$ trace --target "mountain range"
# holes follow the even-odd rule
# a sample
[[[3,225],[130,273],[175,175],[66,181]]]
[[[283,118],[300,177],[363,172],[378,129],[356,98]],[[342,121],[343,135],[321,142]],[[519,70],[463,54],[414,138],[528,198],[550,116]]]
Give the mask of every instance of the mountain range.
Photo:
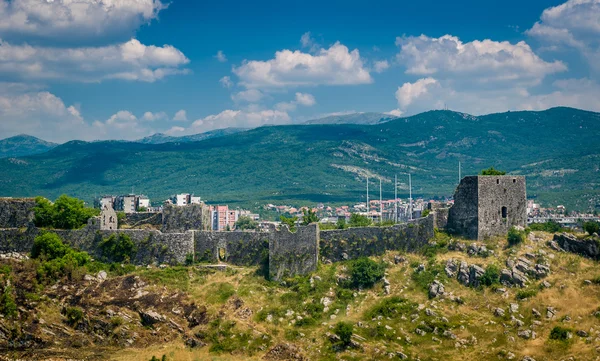
[[[553,108],[545,111],[524,111],[475,116],[446,110],[430,111],[409,117],[397,118],[371,125],[357,124],[314,124],[267,126],[197,141],[154,144],[135,142],[105,141],[92,142],[72,141],[55,147],[47,152],[28,156],[0,159],[0,188],[3,196],[26,196],[43,195],[53,199],[64,192],[90,201],[95,195],[127,193],[133,185],[136,191],[146,194],[156,202],[180,192],[193,192],[210,202],[254,206],[267,203],[310,204],[316,202],[347,203],[364,202],[366,176],[373,182],[371,189],[377,189],[380,177],[383,183],[384,198],[393,198],[393,178],[399,176],[401,198],[407,196],[407,174],[412,173],[414,194],[418,196],[451,196],[458,180],[458,161],[462,163],[462,175],[475,174],[484,168],[493,166],[515,174],[526,175],[528,196],[539,200],[548,205],[562,203],[572,208],[600,207],[600,114],[571,108]]]

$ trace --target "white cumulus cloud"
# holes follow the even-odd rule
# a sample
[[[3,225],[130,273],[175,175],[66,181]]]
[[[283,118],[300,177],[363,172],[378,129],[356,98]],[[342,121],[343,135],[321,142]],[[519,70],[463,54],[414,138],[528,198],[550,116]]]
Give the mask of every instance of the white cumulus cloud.
[[[540,58],[523,40],[515,44],[505,41],[499,42],[487,39],[463,43],[458,37],[447,35],[437,38],[422,35],[418,37],[397,37],[396,44],[400,47],[400,51],[397,55],[397,61],[406,67],[406,73],[421,76],[451,77],[458,81],[475,82],[484,84],[489,83],[496,87],[505,84],[511,86],[517,83],[533,85],[539,83],[545,76],[567,70],[566,65],[560,61],[547,62]]]
[[[374,71],[378,73],[381,73],[389,68],[389,64],[387,60],[383,60],[381,61],[375,61],[374,66]]]
[[[249,89],[234,94],[231,96],[232,100],[238,102],[242,101],[246,102],[253,103],[260,101],[264,96],[264,94],[260,91],[256,89]]]
[[[176,112],[173,118],[173,121],[179,121],[183,122],[188,121],[187,115],[186,111],[182,109]]]
[[[427,78],[423,78],[418,80],[413,83],[407,82],[398,88],[395,94],[399,105],[403,108],[405,108],[419,98],[428,95],[431,89],[439,85],[438,81],[433,78],[429,77]]]
[[[540,21],[536,22],[531,29],[527,30],[527,34],[551,45],[552,49],[561,50],[565,47],[577,49],[588,61],[591,67],[597,71],[600,71],[600,62],[597,60],[600,55],[600,0],[569,0],[563,4],[545,9],[542,14]]]
[[[215,129],[219,129],[231,127],[236,127],[253,128],[268,124],[273,125],[290,123],[291,119],[286,112],[278,110],[260,110],[254,111],[232,110],[225,110],[217,114],[212,115],[196,120],[187,131],[189,133],[197,133]]]
[[[316,101],[313,95],[307,93],[295,92],[295,99],[289,102],[282,102],[275,104],[275,108],[282,111],[294,111],[298,105],[309,107],[315,105]]]
[[[25,44],[21,45],[14,45],[7,42],[0,42],[0,75],[15,77],[28,80],[63,79],[74,81],[92,82],[108,79],[119,79],[152,82],[173,74],[179,74],[189,72],[184,67],[189,61],[182,52],[170,45],[159,47],[151,45],[144,45],[134,38],[125,43],[100,47],[68,48],[46,47],[36,47]]]
[[[228,76],[223,76],[219,81],[223,87],[227,88],[231,88],[233,86],[233,82],[232,82],[230,77]]]
[[[337,42],[327,49],[320,49],[315,55],[298,51],[284,50],[276,52],[275,58],[265,61],[252,60],[243,62],[240,66],[232,70],[238,76],[242,85],[248,88],[270,88],[305,85],[346,85],[371,83],[372,79],[370,73],[365,67],[357,49],[351,51],[341,43]]]
[[[223,52],[222,50],[218,50],[217,55],[216,53],[215,57],[219,62],[227,62],[227,58]]]
[[[79,44],[98,44],[126,40],[135,34],[136,30],[143,24],[157,18],[159,11],[167,7],[159,0],[0,0],[0,38],[9,39],[23,39],[35,41],[50,41],[56,43]]]

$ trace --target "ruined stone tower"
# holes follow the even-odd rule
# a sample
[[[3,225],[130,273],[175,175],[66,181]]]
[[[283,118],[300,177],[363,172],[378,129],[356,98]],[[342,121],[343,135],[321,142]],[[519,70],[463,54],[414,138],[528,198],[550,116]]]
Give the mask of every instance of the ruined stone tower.
[[[521,176],[501,175],[503,176],[469,176],[462,179],[454,194],[454,204],[449,212],[447,230],[451,233],[458,234],[471,239],[483,240],[493,236],[505,236],[512,226],[526,226],[527,219],[526,208],[526,186],[525,177]]]

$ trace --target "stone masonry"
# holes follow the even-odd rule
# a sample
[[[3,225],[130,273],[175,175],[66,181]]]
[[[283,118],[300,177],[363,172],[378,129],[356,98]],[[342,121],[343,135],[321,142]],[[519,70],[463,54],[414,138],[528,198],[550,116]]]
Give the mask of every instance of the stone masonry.
[[[450,233],[458,234],[467,238],[481,240],[496,236],[505,236],[511,227],[518,226],[525,227],[527,222],[526,207],[526,186],[525,177],[521,176],[505,175],[501,176],[471,176],[463,178],[456,190],[454,197],[454,205],[449,211],[447,229]]]

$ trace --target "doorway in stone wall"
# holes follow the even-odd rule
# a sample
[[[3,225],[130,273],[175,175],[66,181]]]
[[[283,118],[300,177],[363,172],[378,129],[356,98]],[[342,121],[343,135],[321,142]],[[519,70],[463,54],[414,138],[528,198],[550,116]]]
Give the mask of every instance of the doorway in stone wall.
[[[226,250],[225,248],[219,247],[217,251],[218,261],[221,262],[225,262],[227,257]]]
[[[505,206],[504,205],[501,209],[501,213],[502,219],[506,219],[507,217],[507,207]]]

